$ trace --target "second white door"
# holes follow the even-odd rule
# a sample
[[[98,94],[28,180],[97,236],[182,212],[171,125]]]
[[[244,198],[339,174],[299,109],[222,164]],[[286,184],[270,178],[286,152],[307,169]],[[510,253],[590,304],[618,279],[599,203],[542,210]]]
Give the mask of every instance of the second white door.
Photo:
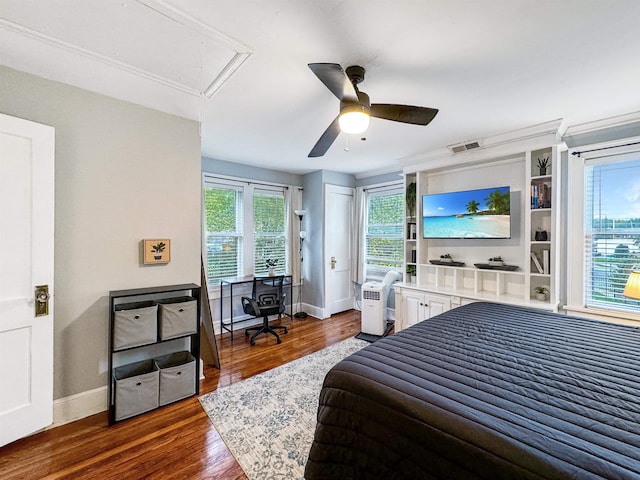
[[[344,311],[353,308],[354,302],[352,279],[352,253],[353,237],[352,233],[354,217],[354,189],[332,185],[325,185],[325,253],[324,257],[325,273],[326,311],[328,315]]]

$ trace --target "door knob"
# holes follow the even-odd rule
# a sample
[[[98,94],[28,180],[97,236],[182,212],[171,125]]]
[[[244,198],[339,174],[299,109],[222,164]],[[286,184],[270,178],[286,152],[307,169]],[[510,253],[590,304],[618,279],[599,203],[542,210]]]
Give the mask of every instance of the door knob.
[[[337,262],[336,258],[334,257],[336,256],[332,256],[331,259],[331,269],[335,269]]]
[[[49,303],[50,295],[48,289],[48,285],[41,285],[35,287],[35,317],[44,316],[49,315]]]

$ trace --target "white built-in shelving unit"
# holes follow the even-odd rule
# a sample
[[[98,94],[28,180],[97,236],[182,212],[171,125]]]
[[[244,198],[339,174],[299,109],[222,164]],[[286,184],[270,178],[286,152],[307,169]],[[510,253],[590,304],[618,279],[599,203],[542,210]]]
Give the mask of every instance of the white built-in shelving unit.
[[[464,158],[454,165],[449,155],[434,161],[404,166],[405,186],[415,182],[417,186],[416,204],[413,215],[407,210],[404,247],[405,269],[404,282],[396,286],[396,330],[400,330],[421,319],[429,318],[433,313],[476,301],[492,301],[556,311],[558,306],[558,248],[560,193],[560,155],[565,147],[561,142],[562,122],[554,121],[493,139],[487,139],[481,149],[464,153]],[[422,238],[422,195],[509,184],[512,194],[511,208],[512,228],[511,239],[494,241],[482,239],[435,240]],[[496,255],[504,256],[506,264],[518,268],[514,270],[480,269],[473,265]],[[454,251],[454,261],[464,265],[455,266],[431,264],[430,260]],[[547,159],[546,171],[540,172],[538,160]],[[537,287],[544,289],[546,297],[540,300],[536,294]],[[411,277],[406,273],[414,268],[416,277]],[[534,258],[541,264],[539,270]],[[463,181],[457,182],[456,175]]]

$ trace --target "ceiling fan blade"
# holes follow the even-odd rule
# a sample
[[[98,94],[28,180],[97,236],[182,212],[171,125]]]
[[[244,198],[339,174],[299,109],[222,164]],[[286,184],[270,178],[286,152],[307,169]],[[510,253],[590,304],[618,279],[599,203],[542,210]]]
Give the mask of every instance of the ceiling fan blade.
[[[343,69],[339,64],[329,63],[312,63],[308,65],[311,70],[330,91],[340,100],[347,100],[353,102],[358,102],[358,97],[356,91],[353,85]]]
[[[417,125],[426,125],[430,123],[439,111],[438,109],[423,107],[392,104],[372,104],[370,108],[370,115],[374,117],[388,120]]]
[[[309,153],[308,157],[318,157],[323,156],[333,143],[339,134],[341,130],[339,124],[339,116],[334,119],[334,120],[325,131],[314,146],[310,153]]]

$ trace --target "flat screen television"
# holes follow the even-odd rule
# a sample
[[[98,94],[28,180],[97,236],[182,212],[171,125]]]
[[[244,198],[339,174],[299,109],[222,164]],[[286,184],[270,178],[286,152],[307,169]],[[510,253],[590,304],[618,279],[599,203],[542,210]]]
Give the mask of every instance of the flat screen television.
[[[498,187],[434,194],[422,195],[422,223],[423,238],[427,239],[458,238],[487,239],[500,239],[511,238],[510,193],[509,185]]]

